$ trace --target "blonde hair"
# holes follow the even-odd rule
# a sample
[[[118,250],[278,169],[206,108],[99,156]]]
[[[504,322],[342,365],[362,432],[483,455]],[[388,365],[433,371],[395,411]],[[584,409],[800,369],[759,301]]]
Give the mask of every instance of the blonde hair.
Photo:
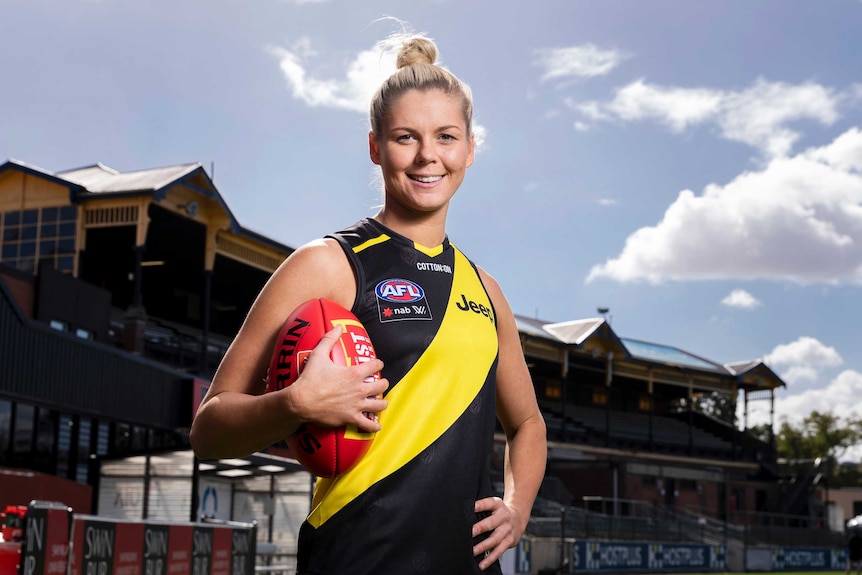
[[[372,132],[375,136],[379,136],[381,124],[387,116],[392,105],[406,92],[410,90],[427,91],[436,90],[461,99],[462,111],[468,133],[472,133],[473,102],[471,88],[448,70],[436,64],[438,52],[435,44],[431,39],[421,36],[411,36],[401,39],[396,61],[398,70],[385,81],[375,93],[371,101],[369,118]]]

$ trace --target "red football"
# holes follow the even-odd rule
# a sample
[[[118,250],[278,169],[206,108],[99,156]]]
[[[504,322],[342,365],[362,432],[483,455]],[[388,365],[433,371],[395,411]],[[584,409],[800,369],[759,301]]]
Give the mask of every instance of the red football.
[[[332,349],[331,358],[336,364],[350,366],[377,358],[366,329],[353,313],[333,301],[322,298],[316,298],[301,304],[288,317],[279,333],[271,358],[267,379],[266,392],[278,391],[292,384],[298,377],[311,351],[325,334],[337,325],[343,326],[340,340]],[[361,431],[353,426],[334,428],[307,422],[285,440],[291,452],[305,469],[319,477],[331,477],[348,471],[363,457],[370,447],[374,434]],[[371,419],[377,419],[377,414],[365,414]],[[376,380],[381,377],[379,372],[373,375]]]

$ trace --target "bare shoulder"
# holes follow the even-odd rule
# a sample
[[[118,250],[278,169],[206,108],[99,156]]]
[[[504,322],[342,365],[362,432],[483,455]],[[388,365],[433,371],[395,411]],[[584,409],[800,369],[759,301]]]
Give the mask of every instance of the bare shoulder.
[[[477,266],[478,273],[496,311],[498,318],[504,312],[511,315],[511,311],[507,300],[499,284],[495,278],[480,266]]]
[[[261,293],[259,302],[268,304],[278,302],[292,310],[296,305],[314,297],[323,297],[335,301],[348,308],[352,306],[356,288],[353,271],[341,246],[334,239],[322,238],[310,242],[300,247],[287,258],[274,273]]]
[[[335,240],[319,239],[304,245],[290,255],[271,276],[259,293],[222,362],[213,381],[213,390],[218,392],[229,390],[256,393],[262,392],[261,382],[265,376],[270,354],[279,330],[288,316],[296,307],[312,298],[323,297],[335,301],[349,309],[352,305],[356,290],[352,269],[342,249]]]

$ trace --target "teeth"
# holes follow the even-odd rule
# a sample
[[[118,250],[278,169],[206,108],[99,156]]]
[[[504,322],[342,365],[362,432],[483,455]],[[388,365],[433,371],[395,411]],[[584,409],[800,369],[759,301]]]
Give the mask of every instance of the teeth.
[[[443,176],[411,176],[411,178],[417,181],[424,183],[432,183],[440,180]]]

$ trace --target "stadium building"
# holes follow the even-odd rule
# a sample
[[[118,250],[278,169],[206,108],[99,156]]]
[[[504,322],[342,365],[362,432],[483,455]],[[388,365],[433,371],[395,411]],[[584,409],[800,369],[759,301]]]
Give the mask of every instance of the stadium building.
[[[31,499],[59,499],[79,512],[122,518],[192,520],[202,515],[259,523],[258,538],[292,552],[299,523],[308,509],[312,480],[283,449],[275,448],[239,460],[198,461],[187,442],[191,420],[221,358],[258,291],[292,248],[241,226],[209,176],[199,163],[121,173],[101,164],[54,173],[16,160],[0,165],[0,473],[0,504],[25,504]],[[794,528],[829,520],[814,496],[815,477],[786,477],[779,466],[771,437],[764,441],[733,424],[737,401],[771,401],[785,383],[763,362],[717,363],[676,348],[619,336],[604,317],[562,322],[541,321],[517,315],[522,344],[548,428],[549,456],[546,479],[529,528],[536,536],[565,536],[726,541],[739,529],[768,528],[769,537],[793,537],[799,529],[777,529],[772,517],[795,517]]]

